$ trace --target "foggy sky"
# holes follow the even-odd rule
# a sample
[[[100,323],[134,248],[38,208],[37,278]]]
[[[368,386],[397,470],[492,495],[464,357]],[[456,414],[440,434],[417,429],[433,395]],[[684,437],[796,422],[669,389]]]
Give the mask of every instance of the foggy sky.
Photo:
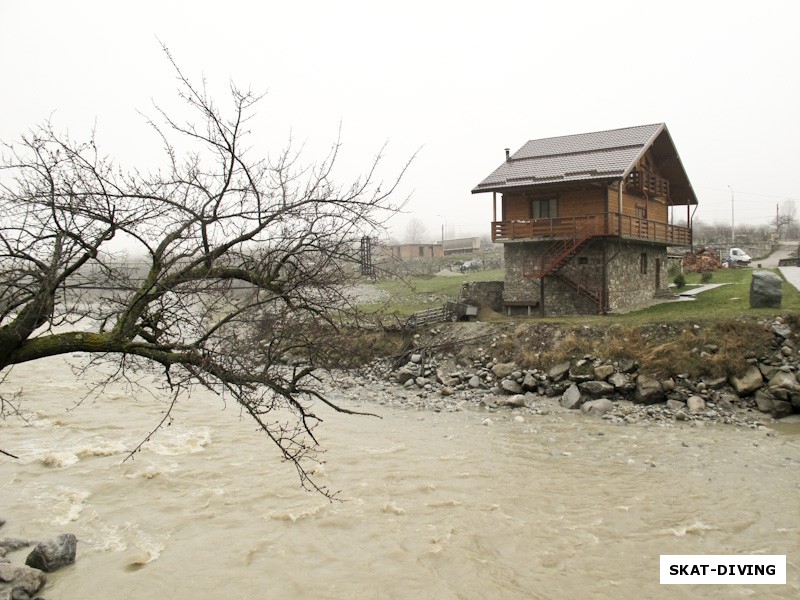
[[[730,223],[732,189],[736,223],[764,224],[774,217],[776,206],[787,199],[798,201],[800,50],[796,28],[800,18],[800,3],[795,1],[735,2],[397,2],[154,2],[118,3],[97,1],[0,3],[0,52],[4,82],[0,138],[7,143],[46,118],[78,140],[95,128],[102,148],[125,164],[158,167],[160,143],[144,124],[155,102],[180,112],[174,75],[158,41],[167,45],[184,72],[196,81],[205,76],[209,88],[222,102],[230,81],[266,93],[253,126],[257,148],[265,153],[281,151],[290,135],[309,161],[322,157],[342,130],[341,180],[361,172],[388,141],[383,177],[389,179],[417,149],[419,153],[405,178],[402,193],[413,193],[405,214],[396,218],[392,231],[400,239],[410,217],[423,218],[433,240],[446,222],[449,235],[486,234],[491,216],[491,194],[471,195],[470,190],[502,162],[506,146],[514,151],[530,139],[666,122],[699,200],[697,219]]]

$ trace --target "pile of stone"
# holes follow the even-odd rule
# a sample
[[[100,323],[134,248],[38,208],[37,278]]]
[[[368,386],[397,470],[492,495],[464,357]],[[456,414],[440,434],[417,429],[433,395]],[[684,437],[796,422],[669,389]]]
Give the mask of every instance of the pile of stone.
[[[700,248],[695,251],[686,252],[682,260],[682,264],[684,272],[701,272],[712,271],[723,268],[719,257],[719,253],[715,250],[707,248]]]
[[[38,543],[25,539],[9,537],[0,539],[0,599],[23,600],[42,599],[37,595],[46,584],[46,573],[52,572],[74,563],[76,558],[77,540],[73,534],[66,532],[49,541]],[[32,545],[36,546],[27,556],[24,566],[15,566],[7,555]],[[6,521],[0,520],[0,528]]]
[[[404,389],[406,404],[437,410],[460,410],[472,402],[490,408],[509,407],[539,414],[549,414],[555,406],[605,418],[631,423],[643,419],[662,421],[711,420],[753,427],[760,425],[760,412],[778,420],[800,410],[800,364],[790,327],[779,318],[768,325],[773,335],[772,347],[762,356],[746,356],[749,367],[740,376],[728,378],[704,377],[694,381],[686,375],[663,379],[652,377],[634,360],[609,361],[596,356],[585,356],[554,365],[547,370],[522,368],[512,362],[498,362],[482,349],[455,355],[415,353],[409,355],[407,361],[389,374],[389,380]],[[710,344],[701,351],[707,355],[717,352],[719,347]]]

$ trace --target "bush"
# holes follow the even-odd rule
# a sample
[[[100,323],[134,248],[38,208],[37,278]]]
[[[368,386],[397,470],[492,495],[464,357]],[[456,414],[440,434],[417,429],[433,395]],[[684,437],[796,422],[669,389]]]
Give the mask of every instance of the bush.
[[[710,282],[712,278],[713,274],[711,271],[705,271],[701,272],[701,283],[706,284]]]
[[[674,283],[677,288],[681,289],[685,287],[686,286],[686,282],[685,277],[682,273],[679,273],[673,280]]]

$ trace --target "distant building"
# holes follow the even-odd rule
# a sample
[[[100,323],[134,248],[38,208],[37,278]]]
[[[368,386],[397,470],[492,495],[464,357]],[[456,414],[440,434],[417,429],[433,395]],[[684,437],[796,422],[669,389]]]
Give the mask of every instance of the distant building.
[[[468,238],[449,239],[443,240],[443,251],[445,255],[449,254],[464,253],[477,252],[481,250],[481,237],[466,237]]]
[[[381,255],[402,260],[442,257],[442,245],[438,244],[391,244],[381,248]]]

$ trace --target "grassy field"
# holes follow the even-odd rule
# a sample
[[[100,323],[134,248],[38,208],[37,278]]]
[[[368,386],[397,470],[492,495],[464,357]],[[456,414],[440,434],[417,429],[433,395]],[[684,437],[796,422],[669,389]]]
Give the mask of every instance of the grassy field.
[[[749,292],[752,273],[752,269],[722,269],[712,273],[710,284],[726,284],[719,287],[699,293],[694,301],[669,302],[655,305],[642,310],[615,317],[622,322],[633,325],[640,323],[710,318],[717,319],[732,319],[762,315],[766,316],[783,313],[800,311],[800,293],[791,284],[784,282],[783,287],[782,309],[754,309],[749,307]],[[683,290],[671,289],[677,293],[692,289],[691,284],[700,284],[700,273],[686,275],[687,285]],[[773,271],[780,275],[777,269]]]
[[[735,319],[743,317],[766,316],[800,311],[800,293],[790,284],[784,282],[782,309],[753,309],[749,307],[749,290],[752,270],[748,269],[723,269],[713,272],[709,284],[726,284],[698,294],[695,300],[660,303],[641,310],[619,315],[536,318],[517,317],[509,319],[501,315],[494,315],[495,321],[528,321],[561,322],[568,320],[573,323],[614,322],[632,326],[661,322],[679,321],[689,319]],[[400,318],[410,316],[413,312],[440,305],[449,300],[456,301],[462,283],[469,281],[495,281],[504,279],[504,271],[497,269],[455,276],[379,281],[375,286],[391,295],[387,303],[367,305],[362,307],[369,312],[379,312],[384,315],[394,315]],[[687,286],[681,290],[670,288],[675,292],[688,291],[700,284],[700,274],[686,274]]]
[[[386,304],[369,304],[361,307],[368,312],[378,312],[388,315],[395,315],[400,318],[409,316],[417,311],[441,305],[448,301],[457,301],[462,283],[476,281],[503,281],[505,272],[499,268],[460,275],[429,277],[421,277],[380,281],[375,284],[377,288],[387,293],[391,297]]]

